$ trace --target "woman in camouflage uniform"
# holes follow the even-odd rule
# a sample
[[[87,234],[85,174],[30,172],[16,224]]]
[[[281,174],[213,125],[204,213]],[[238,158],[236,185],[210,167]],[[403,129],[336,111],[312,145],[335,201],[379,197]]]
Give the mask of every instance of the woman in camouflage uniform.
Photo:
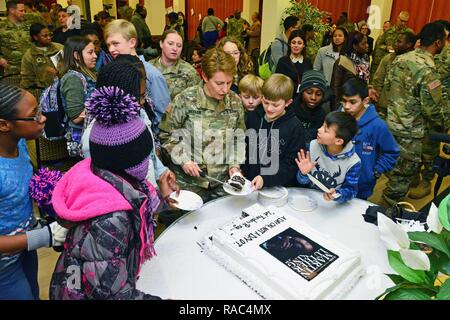
[[[180,58],[183,47],[183,40],[176,30],[170,29],[164,32],[160,41],[160,45],[162,52],[160,56],[150,61],[162,74],[166,80],[170,95],[172,101],[175,97],[175,96],[187,88],[200,82],[200,78],[196,70],[188,63]]]
[[[221,181],[225,181],[234,173],[240,171],[240,164],[245,162],[245,141],[243,136],[245,130],[243,106],[237,94],[230,90],[236,71],[236,64],[232,56],[216,48],[207,51],[202,60],[203,82],[187,89],[177,95],[163,116],[160,126],[161,132],[160,136],[164,155],[171,160],[170,166],[177,175],[177,181],[182,189],[190,190],[200,195],[205,202],[219,197],[225,194],[220,184],[199,176],[201,172]],[[237,135],[238,143],[236,147],[234,139]]]
[[[37,92],[51,85],[54,79],[57,75],[57,69],[51,59],[51,57],[56,55],[59,51],[63,50],[63,45],[51,42],[51,35],[49,29],[41,24],[37,23],[30,26],[30,36],[33,43],[30,49],[26,51],[22,59],[21,68],[21,79],[20,86],[26,90],[36,89]],[[39,97],[38,92],[34,96]]]

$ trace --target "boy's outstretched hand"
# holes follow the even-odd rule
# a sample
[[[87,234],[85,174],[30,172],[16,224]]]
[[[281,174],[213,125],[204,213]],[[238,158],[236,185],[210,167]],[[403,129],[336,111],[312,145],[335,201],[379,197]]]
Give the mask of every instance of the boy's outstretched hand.
[[[294,159],[301,173],[304,175],[308,174],[316,165],[317,163],[311,161],[311,159],[309,151],[307,151],[305,156],[305,152],[302,148],[298,154],[298,158]]]
[[[323,196],[326,201],[333,201],[336,197],[336,190],[335,188],[331,188],[329,193],[324,192]]]

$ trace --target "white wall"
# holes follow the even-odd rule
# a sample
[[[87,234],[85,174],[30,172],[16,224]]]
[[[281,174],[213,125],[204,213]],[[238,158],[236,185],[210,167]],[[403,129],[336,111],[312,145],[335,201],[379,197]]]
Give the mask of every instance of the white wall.
[[[266,49],[270,43],[274,40],[275,36],[279,34],[283,29],[280,25],[282,14],[285,8],[290,6],[289,0],[279,0],[275,1],[271,0],[264,0],[263,3],[261,41],[261,51]]]
[[[371,0],[371,11],[368,19],[368,23],[371,30],[371,36],[376,40],[382,32],[383,25],[384,21],[386,21],[390,19],[393,2],[393,0]]]
[[[94,22],[94,15],[99,14],[97,13],[103,10],[103,2],[98,0],[89,0],[90,9],[91,15],[91,22]],[[110,12],[112,12],[111,9]]]
[[[183,12],[186,16],[185,9],[185,0],[173,0],[173,11],[176,12]]]
[[[145,0],[144,4],[147,10],[147,15],[146,22],[150,30],[152,35],[162,35],[165,25],[165,13],[166,15],[165,6],[165,0]]]
[[[243,0],[243,8],[241,16],[245,19],[251,24],[252,24],[251,17],[253,13],[258,11],[259,9],[259,0]]]
[[[0,3],[0,11],[5,11],[6,13],[6,0],[1,0]]]

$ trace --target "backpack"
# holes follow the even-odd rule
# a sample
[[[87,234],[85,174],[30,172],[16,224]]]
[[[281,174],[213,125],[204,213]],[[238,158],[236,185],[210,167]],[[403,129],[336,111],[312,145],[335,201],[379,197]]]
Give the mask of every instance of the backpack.
[[[50,86],[44,89],[39,98],[39,106],[42,110],[42,114],[46,116],[47,119],[45,124],[43,136],[48,140],[60,140],[64,139],[67,130],[69,126],[69,120],[66,111],[66,106],[60,90],[61,83],[61,79],[57,77]],[[82,74],[73,70],[69,70],[68,73],[74,74],[80,78],[86,91],[88,90],[88,85],[86,80]]]
[[[43,114],[47,119],[44,129],[43,135],[46,139],[51,140],[60,140],[64,138],[65,130],[67,125],[67,121],[60,91],[60,79],[56,77],[52,84],[42,91],[39,100],[39,106],[41,109]]]
[[[261,53],[258,59],[258,71],[259,77],[265,80],[271,76],[272,72],[273,64],[271,60],[271,47],[273,43],[272,41],[268,47],[268,48]],[[281,42],[284,51],[284,46],[285,46],[284,42],[277,38],[274,40],[277,40]]]

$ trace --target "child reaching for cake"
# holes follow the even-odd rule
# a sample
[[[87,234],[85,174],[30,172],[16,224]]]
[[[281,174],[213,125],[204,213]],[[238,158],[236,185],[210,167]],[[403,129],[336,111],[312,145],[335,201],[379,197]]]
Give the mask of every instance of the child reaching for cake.
[[[298,153],[298,158],[295,160],[299,169],[297,179],[300,184],[313,186],[314,184],[310,179],[317,179],[322,184],[330,190],[323,194],[325,200],[329,201],[333,200],[339,203],[343,203],[356,197],[358,190],[358,180],[360,175],[361,165],[360,159],[356,153],[352,140],[358,131],[357,122],[351,115],[339,111],[335,111],[328,114],[322,127],[318,129],[317,139],[311,141],[309,153],[302,149]]]

